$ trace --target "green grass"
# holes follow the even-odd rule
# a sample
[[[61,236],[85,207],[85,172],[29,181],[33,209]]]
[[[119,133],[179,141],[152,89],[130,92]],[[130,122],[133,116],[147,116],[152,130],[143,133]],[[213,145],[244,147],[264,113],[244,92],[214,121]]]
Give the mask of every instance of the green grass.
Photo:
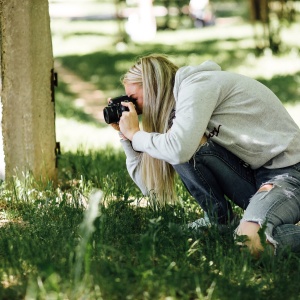
[[[16,179],[12,182],[2,184],[0,206],[6,220],[11,221],[0,227],[0,299],[175,299],[299,299],[300,260],[298,256],[291,254],[276,257],[264,256],[255,262],[247,252],[241,252],[234,244],[231,230],[220,233],[214,228],[198,233],[186,231],[183,225],[201,215],[201,210],[188,195],[180,183],[177,183],[177,190],[181,200],[178,204],[161,207],[146,199],[149,206],[133,205],[133,200],[141,200],[142,196],[134,185],[126,172],[123,153],[113,148],[86,154],[79,151],[75,153],[68,152],[60,159],[60,187],[54,188],[50,183],[47,188],[42,188],[28,177],[24,183]],[[103,195],[100,204],[93,194],[95,189],[102,189]],[[92,211],[86,210],[86,202],[92,207]]]
[[[0,184],[0,299],[117,299],[169,299],[222,299],[275,299],[300,300],[300,265],[299,256],[291,253],[275,257],[264,255],[255,262],[248,253],[236,247],[233,240],[232,228],[222,233],[214,228],[198,233],[187,231],[183,225],[202,216],[202,211],[178,180],[176,187],[180,202],[162,207],[142,195],[126,172],[124,152],[111,147],[102,149],[98,144],[94,147],[82,140],[75,141],[81,130],[95,141],[101,141],[101,130],[103,126],[74,104],[77,95],[73,94],[59,76],[59,85],[56,91],[57,131],[64,134],[64,139],[60,140],[63,150],[59,162],[59,181],[56,187],[50,182],[46,187],[33,180],[28,174],[24,180],[16,179]],[[132,63],[135,57],[152,52],[162,52],[170,55],[178,65],[199,63],[207,59],[214,59],[225,69],[242,73],[257,78],[277,93],[284,103],[292,104],[300,101],[299,81],[300,67],[296,59],[300,48],[299,40],[295,38],[300,29],[297,23],[284,31],[285,44],[280,55],[272,56],[268,52],[257,57],[251,27],[245,23],[199,29],[181,28],[176,31],[160,31],[154,41],[142,44],[130,43],[120,43],[116,24],[110,22],[53,20],[52,24],[55,59],[86,81],[90,81],[104,93],[104,98],[99,100],[99,104],[105,103],[107,97],[112,97],[124,92],[119,80],[120,76]],[[74,140],[74,146],[83,141],[82,149],[67,147],[67,137]],[[99,204],[100,197],[94,192],[100,190],[104,193]],[[235,207],[235,212],[241,214],[240,210]]]

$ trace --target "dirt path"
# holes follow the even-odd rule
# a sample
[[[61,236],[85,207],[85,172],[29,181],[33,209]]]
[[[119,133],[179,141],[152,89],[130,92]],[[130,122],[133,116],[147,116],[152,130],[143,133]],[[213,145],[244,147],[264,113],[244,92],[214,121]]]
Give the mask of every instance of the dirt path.
[[[77,96],[75,100],[74,98],[74,103],[76,107],[82,108],[85,113],[92,116],[96,120],[104,123],[103,113],[104,103],[106,103],[104,93],[100,90],[93,84],[89,82],[82,80],[79,76],[63,66],[57,62],[55,62],[55,70],[58,74],[58,85],[60,80],[67,84],[70,92]]]
[[[114,129],[106,124],[103,117],[103,109],[107,103],[103,92],[97,88],[94,84],[85,81],[76,74],[56,62],[55,65],[55,70],[58,74],[58,83],[63,82],[67,84],[69,91],[75,95],[74,100],[75,105],[83,110],[87,114],[93,117],[96,121],[104,124],[103,128],[98,128],[82,123],[78,124],[75,120],[62,118],[56,118],[56,135],[57,141],[60,141],[62,149],[65,151],[75,151],[80,148],[84,150],[105,148],[109,145],[115,148],[120,148],[121,146],[118,135]]]

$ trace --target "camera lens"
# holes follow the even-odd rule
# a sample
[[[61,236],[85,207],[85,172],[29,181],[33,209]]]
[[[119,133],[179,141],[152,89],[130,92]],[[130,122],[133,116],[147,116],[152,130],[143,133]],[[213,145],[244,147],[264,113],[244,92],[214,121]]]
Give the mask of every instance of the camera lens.
[[[109,107],[107,107],[103,109],[104,118],[106,123],[108,124],[113,123],[109,120],[111,119],[109,111]]]
[[[130,110],[126,107],[121,105],[121,103],[122,101],[127,102],[134,102],[135,100],[127,96],[118,96],[120,97],[113,98],[110,100],[108,106],[103,109],[103,113],[105,121],[108,124],[115,123],[119,122],[123,111],[128,111]]]
[[[108,107],[110,106],[103,108],[103,113],[105,121],[108,124],[115,123],[119,122],[119,115],[116,108],[114,107]]]

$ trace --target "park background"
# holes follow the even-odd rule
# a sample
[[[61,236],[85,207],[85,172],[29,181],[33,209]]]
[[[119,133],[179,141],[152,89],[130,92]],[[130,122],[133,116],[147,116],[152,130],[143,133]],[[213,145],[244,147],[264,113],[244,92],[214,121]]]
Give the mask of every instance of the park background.
[[[125,1],[59,0],[50,2],[50,13],[53,38],[53,49],[59,81],[56,110],[57,114],[56,125],[57,139],[65,150],[77,149],[81,144],[85,149],[104,147],[110,144],[116,147],[120,145],[118,135],[103,123],[102,110],[107,98],[125,93],[120,83],[120,77],[138,56],[156,52],[168,54],[172,60],[180,66],[188,64],[198,64],[208,59],[216,61],[225,70],[236,72],[258,79],[272,89],[284,103],[292,116],[299,125],[300,121],[300,112],[299,103],[300,99],[299,82],[300,78],[299,41],[299,23],[289,21],[288,11],[280,20],[271,15],[270,28],[280,32],[280,50],[272,51],[268,46],[268,36],[262,34],[262,21],[251,22],[250,1],[211,1],[209,8],[204,8],[214,15],[207,14],[209,19],[205,27],[198,26],[188,12],[189,1],[154,1],[153,13],[156,17],[156,34],[151,33],[151,24],[144,26],[137,21],[132,25],[128,16],[138,13],[138,1]],[[142,32],[142,37],[137,34],[129,35],[135,29]],[[299,8],[299,2],[293,2],[294,7]],[[298,14],[294,13],[294,18],[298,18]],[[170,6],[167,11],[166,4]],[[117,18],[117,14],[123,16]]]
[[[42,186],[29,176],[1,185],[0,214],[0,299],[222,299],[300,299],[300,267],[299,254],[288,253],[274,257],[264,253],[259,260],[253,260],[247,251],[242,251],[234,245],[231,228],[222,232],[213,227],[199,232],[188,232],[183,225],[202,216],[203,212],[178,180],[176,187],[179,203],[161,206],[152,199],[143,197],[128,175],[125,166],[125,157],[120,147],[118,135],[103,121],[102,111],[107,99],[124,93],[119,79],[138,56],[154,52],[166,53],[177,65],[198,64],[208,59],[216,61],[223,69],[254,77],[269,87],[278,95],[299,126],[300,76],[299,50],[300,46],[299,1],[211,1],[214,18],[208,18],[207,24],[193,20],[187,12],[188,1],[153,1],[157,28],[155,34],[126,34],[128,15],[133,14],[130,32],[137,27],[136,13],[138,1],[49,0],[55,70],[58,75],[58,85],[55,90],[56,124],[56,137],[62,147],[58,161],[58,186]],[[250,3],[268,3],[270,23],[266,25],[272,31],[272,35],[263,35],[262,20],[251,23]],[[243,213],[237,208],[233,208],[237,214]]]

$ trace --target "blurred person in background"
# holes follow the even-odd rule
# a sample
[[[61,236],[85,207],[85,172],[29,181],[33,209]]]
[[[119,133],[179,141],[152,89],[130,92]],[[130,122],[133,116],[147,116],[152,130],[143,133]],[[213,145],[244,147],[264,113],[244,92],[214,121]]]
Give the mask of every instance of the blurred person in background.
[[[212,6],[209,1],[210,0],[190,0],[189,5],[189,12],[191,17],[194,21],[195,27],[201,27],[213,25],[215,24],[215,18]]]

